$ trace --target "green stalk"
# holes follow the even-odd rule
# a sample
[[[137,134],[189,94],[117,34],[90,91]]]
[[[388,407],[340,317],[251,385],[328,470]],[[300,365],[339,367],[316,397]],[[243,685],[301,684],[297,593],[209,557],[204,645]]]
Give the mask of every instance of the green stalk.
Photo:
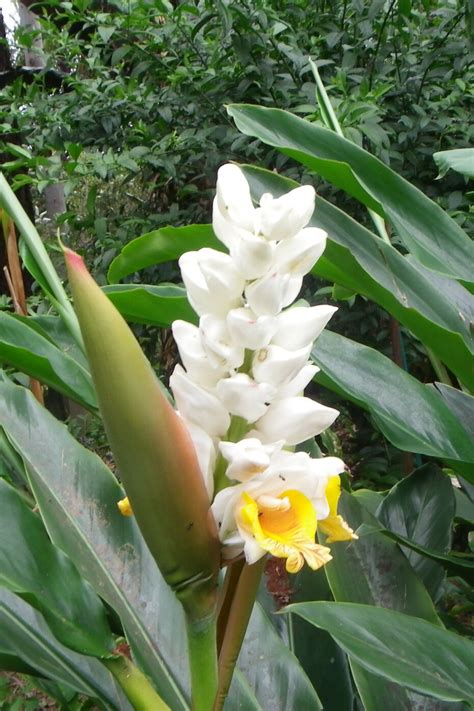
[[[320,77],[318,69],[315,63],[309,57],[309,61],[315,80],[317,89],[316,91],[317,99],[321,112],[322,119],[328,128],[332,130],[340,136],[344,138],[344,134],[330,100],[323,83]],[[370,208],[368,208],[368,211],[380,238],[384,240],[387,244],[391,244],[389,236],[387,232],[384,219]]]
[[[113,675],[127,697],[135,711],[170,711],[170,708],[157,693],[143,673],[125,656],[121,656],[102,660],[104,664]]]
[[[52,301],[78,345],[84,350],[84,345],[77,318],[65,290],[42,241],[35,227],[31,221],[2,173],[0,173],[0,204],[15,223],[47,283],[52,295]],[[47,292],[46,296],[51,297]]]
[[[435,353],[429,348],[425,344],[425,349],[428,357],[435,372],[440,381],[441,382],[452,387],[452,383],[447,370],[444,365]]]
[[[186,615],[188,646],[188,655],[191,675],[192,705],[193,711],[210,711],[213,707],[218,687],[217,664],[216,631],[216,616],[214,615],[207,620],[194,621]]]
[[[266,558],[265,556],[256,563],[252,565],[245,564],[240,575],[228,615],[228,620],[219,657],[219,680],[217,693],[213,711],[222,711],[231,683],[234,670],[245,635],[253,608]]]

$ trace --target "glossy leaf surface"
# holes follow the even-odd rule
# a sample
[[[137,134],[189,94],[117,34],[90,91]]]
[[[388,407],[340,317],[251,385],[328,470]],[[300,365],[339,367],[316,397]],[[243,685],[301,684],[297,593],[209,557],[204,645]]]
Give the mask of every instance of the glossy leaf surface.
[[[349,603],[315,602],[290,605],[287,610],[300,615],[309,621],[330,632],[347,653],[366,669],[392,681],[411,688],[423,694],[428,694],[447,701],[464,701],[474,706],[474,682],[472,674],[472,660],[474,656],[474,643],[470,640],[443,629],[422,619],[374,606]]]
[[[440,625],[432,600],[421,582],[396,544],[378,532],[370,536],[361,536],[358,541],[333,544],[334,558],[324,569],[334,597],[339,602],[354,602],[398,610],[407,614],[414,615]],[[381,709],[395,707],[401,711],[411,711],[427,700],[401,686],[368,672],[352,659],[351,668],[366,711],[377,711]],[[356,497],[343,492],[339,511],[355,531],[362,525],[380,525],[372,514],[360,504]],[[423,708],[427,711],[449,711],[444,702],[429,700]]]
[[[114,645],[103,605],[88,583],[83,580],[69,558],[51,543],[39,517],[33,513],[15,489],[0,479],[0,584],[12,591],[27,596],[28,601],[43,614],[55,635],[62,643],[80,653],[101,657],[110,655]]]
[[[149,285],[137,285],[127,284],[105,286],[103,290],[111,301],[126,320],[132,322],[149,324],[160,327],[169,327],[174,320],[181,319],[192,322],[197,322],[197,318],[186,297],[186,292],[184,288],[172,284],[155,286]]]
[[[145,234],[126,245],[121,252],[111,263],[108,273],[108,280],[112,283],[120,281],[123,277],[147,267],[173,260],[177,260],[184,252],[196,250],[206,247],[223,250],[224,247],[208,229],[207,225],[191,225],[184,227],[167,227]]]
[[[425,548],[444,554],[451,550],[452,528],[455,511],[455,502],[453,486],[449,478],[445,475],[432,463],[422,467],[395,485],[383,500],[376,515],[379,520],[386,528],[407,538]],[[435,561],[410,550],[406,550],[405,554],[417,574],[421,579],[434,599],[438,597],[440,586],[444,578],[443,567]]]
[[[30,319],[14,315],[4,312],[0,312],[0,360],[27,374],[90,409],[95,410],[97,406],[93,384],[88,370],[80,363],[58,348],[54,344],[34,321],[30,325]]]
[[[465,232],[434,202],[376,158],[350,141],[329,130],[281,110],[241,104],[233,104],[227,109],[240,131],[247,135],[254,136],[307,166],[360,201],[390,222],[410,252],[428,268],[451,277],[469,282],[473,280],[471,265],[474,259],[474,246]]]
[[[5,381],[0,384],[0,422],[9,439],[24,459],[33,491],[48,532],[55,544],[66,552],[92,586],[119,614],[138,663],[154,682],[160,695],[175,710],[188,708],[184,690],[187,685],[187,671],[183,614],[180,606],[163,580],[145,544],[134,519],[121,517],[116,504],[123,496],[123,492],[112,473],[99,457],[81,446],[58,421],[36,402],[28,391]]]
[[[244,674],[262,708],[277,711],[285,711],[289,709],[322,709],[321,704],[311,683],[294,655],[281,639],[260,605],[256,603],[254,607],[238,662],[238,667]]]
[[[0,638],[8,640],[9,649],[13,652],[39,675],[67,685],[80,693],[101,700],[107,707],[116,711],[131,711],[131,707],[117,687],[110,673],[97,659],[78,654],[65,647],[54,638],[41,614],[14,593],[0,587]]]
[[[376,351],[337,334],[325,330],[317,340],[312,352],[312,358],[322,371],[316,378],[318,382],[340,392],[369,411],[385,436],[399,449],[470,463],[468,474],[474,479],[474,452],[471,439],[461,423],[435,393],[398,367],[386,357]]]
[[[431,348],[461,379],[474,388],[474,379],[471,362],[474,351],[474,339],[468,323],[474,319],[474,300],[468,291],[456,282],[433,274],[400,253],[336,207],[318,196],[314,213],[310,225],[324,229],[329,234],[326,250],[313,269],[313,273],[369,298],[378,303],[414,333],[420,340]],[[297,186],[297,183],[262,169],[242,165],[256,202],[265,191],[278,196]]]

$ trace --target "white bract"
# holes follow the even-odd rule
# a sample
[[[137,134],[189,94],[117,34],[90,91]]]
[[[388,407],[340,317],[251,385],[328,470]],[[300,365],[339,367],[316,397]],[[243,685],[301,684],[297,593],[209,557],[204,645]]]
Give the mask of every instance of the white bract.
[[[178,260],[190,303],[199,317],[199,327],[177,320],[172,327],[184,368],[177,365],[170,381],[179,412],[189,427],[219,528],[224,559],[244,553],[248,563],[253,563],[268,552],[286,559],[287,571],[297,572],[305,561],[314,569],[331,559],[329,549],[314,542],[318,526],[333,540],[348,540],[356,536],[336,512],[343,461],[331,457],[312,459],[307,453],[289,451],[296,445],[314,437],[332,424],[339,413],[301,394],[318,370],[309,360],[312,345],[336,309],[331,306],[291,307],[301,288],[304,277],[324,251],[327,235],[323,230],[307,225],[314,211],[315,193],[310,185],[297,188],[277,198],[265,193],[254,208],[247,179],[237,166],[229,164],[220,168],[213,208],[213,226],[215,234],[228,250],[228,254],[207,248],[185,254]]]

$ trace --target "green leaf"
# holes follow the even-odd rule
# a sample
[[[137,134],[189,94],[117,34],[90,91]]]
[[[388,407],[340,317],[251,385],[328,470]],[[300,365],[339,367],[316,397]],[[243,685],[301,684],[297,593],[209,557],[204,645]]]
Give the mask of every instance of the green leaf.
[[[405,451],[417,452],[431,456],[474,463],[474,452],[471,439],[461,423],[435,393],[402,370],[386,357],[376,351],[337,334],[325,330],[318,339],[311,354],[314,361],[322,370],[316,377],[318,382],[344,395],[369,411],[378,427],[395,446]],[[474,472],[471,465],[469,475],[474,481]]]
[[[110,673],[97,659],[78,654],[65,647],[55,639],[41,614],[18,596],[0,586],[0,639],[7,640],[8,648],[38,675],[66,684],[80,693],[103,701],[107,707],[119,711],[131,711],[131,707],[118,689]]]
[[[399,610],[404,613],[417,616],[440,625],[432,600],[421,582],[396,544],[381,534],[375,533],[352,542],[333,544],[333,559],[324,569],[334,597],[337,601],[362,603]],[[386,680],[369,673],[355,662],[351,661],[352,672],[366,711],[379,711],[384,708],[395,708],[409,711],[419,707],[420,699],[411,692]],[[342,492],[339,508],[340,513],[355,531],[362,525],[380,525],[371,513],[357,501],[356,496]],[[442,702],[430,703],[423,707],[426,711],[445,710]]]
[[[199,249],[203,247],[209,247],[223,251],[224,247],[209,229],[207,225],[191,225],[184,227],[167,227],[145,234],[126,245],[122,251],[110,264],[108,275],[109,282],[117,282],[125,276],[150,266],[177,259],[185,252]]]
[[[450,576],[461,576],[469,583],[474,584],[474,556],[467,554],[443,554],[419,545],[406,537],[385,528],[381,525],[369,525],[363,524],[358,530],[358,534],[362,537],[376,533],[380,533],[395,541],[404,547],[408,548],[421,556],[424,556],[443,565]]]
[[[237,669],[235,669],[228,696],[224,705],[224,711],[263,711],[247,681],[242,673]]]
[[[445,384],[436,382],[434,385],[435,390],[441,397],[450,410],[463,424],[463,426],[473,439],[474,437],[474,397],[453,387],[449,386]]]
[[[162,284],[158,286],[126,284],[127,285],[112,285],[103,287],[103,290],[125,319],[132,322],[149,324],[160,327],[169,327],[174,320],[181,319],[195,323],[197,318],[187,299],[185,289],[171,284]]]
[[[83,654],[101,657],[110,655],[114,645],[103,605],[88,583],[83,580],[71,560],[51,543],[39,517],[33,513],[16,491],[0,478],[0,584],[12,591],[26,596],[29,602],[43,614],[55,636],[65,645]]]
[[[474,319],[471,295],[453,280],[443,279],[441,283],[434,283],[435,274],[422,269],[343,212],[318,196],[315,211],[310,224],[326,230],[329,236],[325,252],[313,269],[313,273],[363,295],[378,303],[414,333],[419,339],[433,350],[463,381],[474,389],[474,379],[471,362],[474,345],[473,334],[468,323]],[[242,166],[256,202],[266,191],[278,196],[296,187],[297,183],[262,169]]]
[[[454,278],[472,282],[472,264],[474,260],[474,248],[471,241],[459,226],[435,203],[376,158],[350,141],[325,128],[316,125],[282,110],[241,104],[227,106],[228,113],[233,117],[238,129],[247,135],[254,136],[307,166],[366,205],[391,223],[409,251],[428,268]]]
[[[26,317],[0,312],[0,360],[35,378],[82,405],[91,410],[97,410],[97,405],[94,387],[88,370],[79,362],[56,347],[42,330],[38,324]]]
[[[310,625],[300,617],[289,614],[285,616],[290,634],[293,650],[309,677],[318,694],[325,709],[335,708],[339,711],[351,711],[354,707],[354,693],[348,661],[346,656],[327,632]],[[305,602],[319,600],[331,600],[332,596],[324,570],[312,571],[306,565],[297,576],[291,578],[292,594],[291,599],[293,603]]]
[[[443,554],[451,550],[452,528],[455,511],[455,501],[452,482],[444,475],[435,464],[427,464],[396,484],[386,496],[375,515],[386,528],[423,547]],[[409,550],[406,555],[410,563],[427,588],[433,598],[437,600],[444,577],[443,568],[433,560]]]
[[[300,615],[313,624],[327,630],[347,653],[367,670],[419,692],[449,701],[464,701],[474,706],[474,679],[472,673],[472,661],[474,657],[474,643],[469,640],[421,619],[394,611],[361,604],[324,602],[313,602],[291,605],[285,610]]]
[[[118,513],[117,502],[125,495],[113,475],[100,458],[80,445],[54,417],[38,404],[27,390],[6,381],[0,383],[0,424],[17,450],[24,458],[33,490],[48,531],[55,544],[64,550],[75,563],[84,577],[116,611],[120,617],[136,659],[145,673],[155,682],[157,690],[174,711],[189,709],[186,696],[189,686],[184,618],[181,605],[164,581],[143,540],[134,518],[124,518]],[[239,673],[233,683],[226,711],[260,709],[246,680]]]
[[[117,504],[124,494],[113,475],[99,457],[81,446],[55,418],[37,403],[28,391],[5,380],[0,385],[0,423],[14,447],[24,459],[33,491],[48,532],[54,543],[72,559],[85,579],[116,611],[120,617],[136,659],[143,671],[155,682],[158,692],[174,711],[189,708],[180,685],[186,687],[188,680],[183,612],[174,595],[164,582],[133,518],[123,518],[118,511]]]
[[[463,491],[460,490],[456,487],[454,487],[454,492],[456,503],[456,507],[455,518],[469,523],[474,526],[474,504]]]
[[[468,177],[473,178],[474,176],[474,148],[465,148],[463,149],[456,149],[437,152],[433,154],[433,158],[439,169],[439,177],[442,177],[451,169]]]
[[[241,672],[243,672],[262,708],[274,711],[285,711],[289,709],[323,709],[314,689],[295,656],[282,641],[260,604],[255,604],[237,664]]]

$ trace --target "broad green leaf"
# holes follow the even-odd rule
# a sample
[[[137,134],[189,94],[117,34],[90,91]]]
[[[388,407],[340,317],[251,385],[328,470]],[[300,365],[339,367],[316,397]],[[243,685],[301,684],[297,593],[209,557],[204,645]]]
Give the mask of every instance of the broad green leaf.
[[[84,366],[55,346],[34,322],[30,324],[30,319],[0,311],[0,360],[35,378],[89,409],[95,410],[97,406],[94,389],[90,375]]]
[[[0,586],[0,640],[7,640],[8,648],[37,674],[67,685],[80,693],[101,700],[107,708],[117,711],[131,711],[131,707],[117,687],[110,673],[97,659],[78,654],[65,647],[53,636],[41,614],[18,596]]]
[[[451,411],[463,425],[466,431],[474,438],[474,397],[453,387],[449,386],[445,384],[436,382],[434,385],[435,390],[442,398],[445,403]]]
[[[184,227],[167,227],[145,234],[126,245],[122,251],[111,263],[108,273],[108,280],[112,283],[120,281],[123,277],[150,266],[177,259],[185,252],[200,249],[204,247],[211,247],[215,249],[225,249],[206,225],[192,225]]]
[[[382,502],[384,498],[384,494],[380,492],[367,489],[358,489],[352,493],[353,497],[365,508],[372,514],[374,515]]]
[[[0,651],[0,671],[9,671],[34,676],[36,672],[34,668],[27,664],[19,657],[4,650],[5,645],[2,641]]]
[[[155,682],[157,690],[173,711],[189,708],[181,686],[186,688],[188,683],[184,623],[181,607],[162,578],[145,544],[134,519],[121,517],[116,504],[123,496],[123,492],[112,473],[99,457],[81,446],[58,421],[36,402],[28,391],[5,380],[0,385],[0,422],[10,441],[23,458],[42,517],[52,541],[72,559],[83,576],[92,586],[116,611],[120,617],[135,656],[142,670]]]
[[[415,334],[419,339],[433,350],[463,381],[474,389],[474,378],[471,363],[474,346],[473,334],[469,325],[473,317],[473,300],[469,292],[453,280],[444,279],[421,268],[336,207],[317,196],[316,208],[310,224],[328,231],[328,240],[326,250],[313,269],[313,273],[363,295],[377,302]],[[256,202],[266,191],[278,196],[296,187],[297,183],[266,170],[246,166],[242,166]]]
[[[450,550],[452,537],[452,528],[455,511],[455,503],[453,486],[448,476],[443,475],[436,465],[431,463],[422,467],[396,484],[386,496],[375,515],[386,528],[423,547],[444,554]],[[444,576],[443,568],[433,560],[409,550],[405,553],[415,571],[423,582],[433,598],[437,599]]]
[[[440,553],[414,542],[408,538],[392,531],[384,527],[380,524],[375,526],[363,524],[358,530],[360,537],[371,535],[375,533],[381,533],[417,554],[441,564],[450,576],[461,576],[468,582],[474,585],[474,556],[467,554],[446,554]]]
[[[158,286],[126,284],[105,286],[103,290],[125,319],[132,322],[149,324],[161,327],[169,327],[174,320],[179,319],[195,322],[197,318],[186,297],[186,292],[184,288],[171,284],[162,284]]]
[[[461,149],[456,149],[437,152],[433,154],[433,158],[439,169],[439,177],[442,177],[451,169],[468,177],[474,178],[474,148],[465,148]]]
[[[472,662],[474,658],[474,642],[444,629],[425,620],[394,611],[361,604],[326,602],[291,604],[286,611],[298,614],[317,626],[327,630],[348,654],[369,671],[419,692],[449,701],[464,701],[474,706],[474,679],[472,673]]]
[[[337,711],[351,711],[354,707],[354,694],[348,661],[345,654],[326,631],[313,627],[300,617],[289,614],[284,616],[287,622],[292,648],[309,677],[319,696],[324,709],[337,709]],[[292,590],[291,603],[308,602],[318,600],[331,600],[332,596],[324,570],[312,571],[306,565],[299,574],[289,580]]]
[[[14,488],[0,479],[0,584],[12,591],[26,596],[27,600],[42,613],[56,637],[65,645],[83,654],[101,657],[110,655],[114,645],[103,605],[88,583],[83,580],[71,560],[59,549],[52,544],[39,517],[32,512]]]
[[[237,663],[240,670],[248,681],[258,701],[263,709],[272,709],[272,711],[285,711],[289,709],[323,709],[311,683],[294,655],[281,639],[258,602],[254,607],[245,638]]]
[[[258,702],[248,682],[240,671],[237,668],[235,669],[228,696],[224,704],[224,711],[264,711]]]
[[[347,192],[390,222],[410,252],[428,268],[454,278],[472,282],[472,264],[474,260],[474,246],[465,232],[434,202],[372,155],[348,140],[325,128],[321,127],[281,110],[241,104],[234,104],[227,107],[239,130],[247,135],[254,136],[307,166]]]
[[[456,503],[456,507],[455,518],[465,521],[469,523],[474,526],[474,504],[464,492],[455,487],[454,492]]]
[[[360,603],[389,608],[420,617],[441,625],[430,596],[397,545],[379,533],[351,542],[333,544],[333,559],[324,569],[334,597],[337,601]],[[378,711],[385,708],[396,708],[405,711],[419,708],[420,698],[402,687],[370,673],[351,660],[352,672],[366,711]],[[359,503],[355,496],[342,492],[339,508],[341,514],[356,531],[362,524],[375,526],[380,525],[371,513]],[[425,711],[446,711],[443,702],[430,702]]]
[[[160,574],[133,518],[124,518],[118,512],[117,503],[124,495],[114,476],[100,458],[80,445],[56,419],[36,402],[28,391],[7,381],[0,382],[0,425],[4,426],[9,439],[24,459],[33,491],[48,532],[56,545],[66,552],[93,587],[116,611],[120,617],[135,657],[143,671],[153,680],[159,693],[174,711],[189,709],[187,698],[189,686],[185,628],[182,608]],[[228,711],[259,709],[253,702],[253,693],[247,689],[247,682],[238,674],[233,685]]]
[[[311,356],[322,372],[316,376],[317,381],[341,393],[369,411],[382,432],[395,446],[405,451],[417,452],[431,456],[470,463],[470,470],[466,473],[474,480],[473,462],[474,452],[471,439],[461,423],[435,393],[398,367],[386,357],[376,351],[337,334],[325,330],[317,340]]]
[[[28,323],[32,328],[38,327],[40,334],[46,337],[58,348],[66,355],[70,357],[82,366],[89,372],[89,366],[84,352],[80,349],[61,318],[51,315],[38,314],[27,317]]]

